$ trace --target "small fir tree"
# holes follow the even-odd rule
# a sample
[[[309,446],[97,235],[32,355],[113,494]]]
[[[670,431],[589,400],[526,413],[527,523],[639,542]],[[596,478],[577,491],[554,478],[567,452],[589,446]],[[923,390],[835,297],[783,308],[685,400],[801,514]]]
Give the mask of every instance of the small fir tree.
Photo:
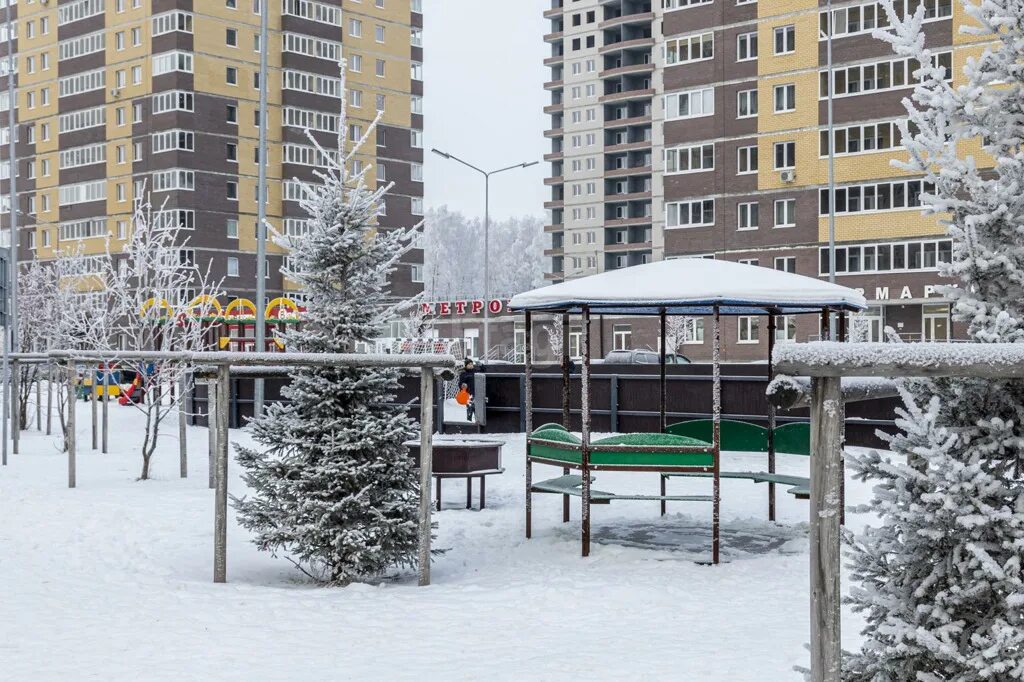
[[[882,523],[858,535],[846,534],[854,586],[849,602],[867,618],[862,649],[846,658],[844,679],[877,682],[903,680],[1024,680],[1024,458],[1024,385],[1019,381],[943,379],[906,382],[898,434],[889,441],[893,455],[850,456],[856,477],[875,483],[873,500],[861,510],[880,514]],[[1024,71],[1024,0],[963,1],[971,27],[962,29],[987,41],[980,56],[968,58],[963,72],[967,82],[957,87],[950,80],[952,69],[924,44],[924,5],[913,15],[898,16],[886,1],[890,30],[877,32],[901,56],[921,65],[913,99],[906,101],[909,123],[900,124],[910,161],[898,166],[924,177],[924,212],[940,216],[953,240],[951,262],[941,270],[959,283],[943,292],[953,300],[953,318],[966,323],[973,342],[1024,342],[1024,184]]]
[[[283,392],[287,402],[268,405],[265,414],[252,421],[252,433],[258,447],[237,449],[245,483],[254,490],[252,496],[234,500],[240,523],[255,533],[254,541],[262,550],[287,552],[288,558],[312,578],[331,584],[346,584],[354,580],[380,575],[391,567],[415,565],[418,542],[418,475],[403,443],[415,430],[404,409],[392,406],[398,386],[398,373],[393,370],[325,367],[298,369]],[[306,134],[320,153],[324,169],[316,172],[319,184],[303,184],[305,197],[301,204],[309,216],[305,235],[277,239],[292,252],[287,277],[300,284],[308,298],[302,328],[287,333],[288,350],[303,353],[353,352],[358,343],[376,336],[381,324],[396,315],[387,291],[388,279],[414,234],[412,230],[379,231],[375,222],[390,186],[368,189],[363,172],[351,171],[354,155],[374,130],[373,125],[351,151],[345,152],[345,109],[342,105],[336,153],[324,151],[310,132]]]

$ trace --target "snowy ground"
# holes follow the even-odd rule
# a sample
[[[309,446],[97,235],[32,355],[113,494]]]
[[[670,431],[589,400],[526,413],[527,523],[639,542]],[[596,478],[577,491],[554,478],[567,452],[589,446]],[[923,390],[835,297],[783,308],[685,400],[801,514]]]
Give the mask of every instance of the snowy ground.
[[[54,439],[29,432],[0,479],[0,678],[13,680],[88,679],[116,680],[239,679],[559,679],[799,680],[792,666],[807,663],[808,617],[807,504],[779,491],[780,525],[766,523],[767,487],[743,481],[723,481],[723,566],[697,564],[709,554],[710,504],[677,502],[661,520],[656,503],[626,502],[594,507],[593,522],[597,542],[589,559],[579,557],[578,499],[571,524],[561,525],[560,497],[535,496],[534,540],[523,538],[523,437],[509,436],[504,456],[505,474],[488,480],[488,510],[467,512],[462,481],[447,481],[436,546],[450,550],[434,564],[432,587],[418,588],[411,573],[382,585],[327,590],[307,585],[286,560],[268,557],[249,544],[246,532],[229,520],[228,585],[212,585],[212,491],[207,489],[206,429],[190,429],[191,456],[187,481],[177,478],[177,441],[168,435],[155,461],[156,480],[138,483],[137,416],[131,408],[112,406],[111,455],[88,451],[88,409],[80,410],[78,489],[66,489],[66,465]],[[658,490],[656,474],[599,474],[597,488],[619,492]],[[844,613],[844,647],[858,643],[856,616]],[[727,467],[764,467],[763,458],[737,455],[726,459]],[[710,491],[710,481],[674,481],[672,491]],[[806,472],[806,458],[783,458],[782,471]],[[868,490],[848,481],[849,501],[864,501]],[[232,461],[232,493],[243,493]],[[558,470],[539,467],[534,475],[557,474]]]

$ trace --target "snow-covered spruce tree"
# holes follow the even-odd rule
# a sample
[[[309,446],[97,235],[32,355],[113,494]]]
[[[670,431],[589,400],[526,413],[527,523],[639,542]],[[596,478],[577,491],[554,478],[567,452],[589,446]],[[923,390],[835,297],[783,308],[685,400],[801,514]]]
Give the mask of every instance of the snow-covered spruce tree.
[[[1024,386],[1021,382],[945,379],[907,382],[898,434],[890,440],[891,458],[875,455],[848,458],[858,478],[875,483],[874,498],[865,508],[881,515],[881,525],[847,537],[854,588],[849,602],[867,618],[863,648],[846,658],[844,679],[878,682],[893,680],[1024,680],[1024,440]],[[954,86],[925,43],[922,31],[923,9],[900,20],[885,2],[892,29],[875,35],[890,42],[897,54],[923,63],[912,99],[906,102],[911,126],[901,126],[910,161],[901,167],[925,177],[924,211],[940,216],[953,240],[952,262],[942,270],[958,283],[943,292],[953,300],[953,318],[967,323],[972,342],[1024,342],[1024,72],[1024,0],[964,1],[972,26],[966,30],[988,41],[982,55],[967,60],[964,85]]]
[[[416,562],[419,478],[403,443],[416,429],[402,408],[390,407],[399,384],[397,371],[360,368],[310,368],[297,371],[283,392],[287,402],[272,405],[251,424],[256,447],[238,449],[243,478],[254,494],[234,501],[240,523],[255,533],[254,543],[273,554],[282,550],[299,568],[318,581],[343,585],[357,579],[378,576],[394,566],[411,566]],[[368,189],[364,171],[353,172],[354,155],[374,129],[371,125],[363,139],[346,153],[344,133],[348,130],[342,105],[336,153],[325,151],[310,132],[306,134],[321,154],[323,169],[317,172],[319,184],[304,184],[303,208],[308,214],[307,232],[299,237],[279,237],[277,241],[291,251],[288,277],[301,285],[308,299],[302,327],[287,334],[288,350],[305,353],[352,352],[358,342],[374,337],[383,322],[396,316],[387,292],[388,279],[415,232],[408,230],[382,231],[375,226],[388,187]],[[342,67],[342,102],[346,102]]]

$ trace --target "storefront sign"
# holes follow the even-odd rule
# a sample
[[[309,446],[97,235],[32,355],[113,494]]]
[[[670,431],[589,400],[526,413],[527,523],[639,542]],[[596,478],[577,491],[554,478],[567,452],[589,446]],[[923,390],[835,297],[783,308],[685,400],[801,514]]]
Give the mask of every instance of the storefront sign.
[[[421,304],[421,309],[425,314],[439,317],[462,316],[479,316],[483,314],[485,303],[491,315],[497,315],[507,312],[508,301],[503,299],[493,299],[487,302],[481,299],[470,299],[466,300],[446,301],[426,303]]]
[[[949,285],[929,284],[920,288],[907,285],[899,286],[878,286],[868,289],[861,287],[854,289],[868,299],[873,294],[873,300],[880,301],[912,300],[916,298],[924,298],[941,297],[940,287]],[[924,295],[917,296],[918,292]]]

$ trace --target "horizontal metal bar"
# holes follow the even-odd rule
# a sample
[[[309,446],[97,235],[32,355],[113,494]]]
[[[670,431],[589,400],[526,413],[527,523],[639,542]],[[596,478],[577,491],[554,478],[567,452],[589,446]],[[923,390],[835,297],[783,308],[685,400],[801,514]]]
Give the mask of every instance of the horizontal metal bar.
[[[318,366],[436,368],[454,369],[457,365],[455,356],[440,354],[388,354],[384,355],[325,353],[275,353],[259,352],[245,353],[223,352],[135,351],[95,351],[55,350],[46,354],[51,358],[61,361],[84,362],[104,362],[118,360],[160,361],[195,365],[234,366]]]
[[[610,380],[614,378],[623,379],[660,381],[660,374],[591,374],[591,380]],[[695,381],[708,382],[714,380],[711,374],[706,375],[688,374],[684,375],[678,374],[667,374],[667,381]],[[766,374],[764,375],[724,375],[720,378],[723,382],[750,381],[767,382]],[[506,379],[521,377],[524,373],[495,372],[485,371],[480,373],[485,376]],[[532,373],[533,379],[561,380],[561,374],[540,374]]]

